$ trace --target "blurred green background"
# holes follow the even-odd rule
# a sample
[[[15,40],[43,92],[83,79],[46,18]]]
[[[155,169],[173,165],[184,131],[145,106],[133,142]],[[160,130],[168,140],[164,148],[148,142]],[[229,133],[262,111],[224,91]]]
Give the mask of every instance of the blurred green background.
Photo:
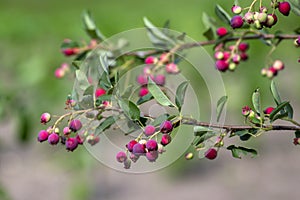
[[[162,1],[158,0],[146,1],[136,0],[84,1],[76,0],[70,1],[0,0],[0,70],[0,112],[1,116],[0,131],[0,199],[38,199],[37,193],[42,192],[47,198],[62,199],[117,199],[111,194],[120,189],[119,193],[123,193],[123,199],[134,199],[129,194],[137,191],[125,185],[132,178],[128,175],[119,174],[101,166],[82,149],[71,154],[61,149],[36,144],[36,135],[40,128],[39,117],[42,112],[61,113],[63,108],[66,96],[72,89],[73,80],[69,77],[58,81],[54,76],[54,71],[62,62],[71,61],[62,55],[59,48],[62,41],[66,38],[77,40],[87,40],[81,20],[82,11],[86,9],[90,10],[98,26],[104,34],[108,36],[134,28],[143,27],[142,17],[147,16],[154,24],[161,26],[167,20],[171,20],[171,28],[178,31],[186,32],[188,36],[200,41],[205,39],[202,35],[204,28],[201,18],[203,11],[214,16],[214,6],[218,3],[229,10],[234,1],[183,0]],[[238,193],[232,196],[229,190],[237,186],[234,181],[239,181],[254,187],[257,180],[251,180],[247,182],[241,178],[243,173],[243,162],[230,161],[224,159],[220,158],[215,164],[199,161],[190,163],[174,165],[156,174],[135,177],[133,180],[147,182],[139,179],[149,179],[148,188],[150,183],[154,184],[163,177],[171,180],[161,183],[162,187],[153,187],[154,192],[161,193],[165,190],[171,192],[177,193],[176,189],[189,191],[188,186],[191,190],[187,199],[198,197],[196,183],[212,192],[214,182],[219,183],[217,187],[225,199],[230,198],[237,199],[242,196]],[[227,73],[223,75],[224,81],[229,98],[228,107],[228,122],[242,123],[239,113],[242,106],[249,104],[252,91],[259,86],[263,94],[263,102],[266,106],[272,103],[268,87],[270,81],[260,76],[260,69],[264,66],[265,56],[270,48],[259,41],[252,41],[249,52],[250,58],[248,62],[242,63],[234,73]],[[300,99],[298,79],[299,75],[299,49],[294,48],[291,41],[284,41],[274,53],[274,58],[278,57],[286,63],[286,69],[276,78],[283,96],[290,100],[296,111],[300,109],[298,103]],[[292,13],[289,17],[279,16],[279,23],[270,31],[283,30],[291,33],[299,24],[299,18]],[[264,142],[257,144],[265,148],[266,155],[265,162],[282,162],[271,156],[272,148]],[[229,162],[235,178],[231,183],[222,167]],[[263,169],[269,169],[269,165],[263,165],[265,159],[261,158],[254,161],[245,161],[256,167],[261,165]],[[290,147],[292,136],[274,140],[280,145],[283,139]],[[174,173],[187,179],[184,183],[173,180]],[[296,157],[296,149],[280,147],[283,152],[289,152]],[[200,184],[191,176],[194,172],[200,174],[195,177],[203,178]],[[272,197],[273,187],[269,186],[266,196],[257,197]],[[207,51],[212,54],[212,47],[206,47]],[[292,161],[299,163],[299,156]],[[277,149],[277,153],[284,157],[283,153]],[[124,182],[116,184],[114,180],[119,180]],[[211,178],[204,175],[214,173]],[[228,183],[227,189],[221,183]],[[282,179],[274,174],[274,179]],[[290,170],[289,165],[282,169]],[[169,186],[172,182],[175,190]],[[140,190],[147,192],[147,187]],[[286,188],[286,195],[291,191]],[[212,195],[207,192],[203,191],[205,195]],[[242,170],[235,173],[233,169]],[[35,192],[35,186],[40,190]],[[32,186],[26,187],[27,182]],[[136,193],[142,196],[141,191]],[[244,190],[250,192],[254,189]],[[265,182],[271,177],[266,177]],[[274,200],[279,196],[274,195]],[[295,117],[299,117],[297,111]]]

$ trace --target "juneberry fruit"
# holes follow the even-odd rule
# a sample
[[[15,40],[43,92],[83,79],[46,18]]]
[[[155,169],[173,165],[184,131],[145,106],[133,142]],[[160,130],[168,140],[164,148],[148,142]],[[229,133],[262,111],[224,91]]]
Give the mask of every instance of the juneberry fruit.
[[[148,94],[149,93],[148,88],[144,87],[142,87],[141,89],[140,87],[139,96],[142,97]]]
[[[180,71],[177,65],[178,64],[172,63],[170,63],[166,65],[166,69],[165,67],[167,73],[172,74],[178,74]]]
[[[267,68],[262,68],[261,71],[261,75],[263,76],[267,76],[268,70]]]
[[[71,129],[68,127],[64,127],[63,131],[64,135],[69,135],[71,133]]]
[[[74,137],[76,138],[78,144],[81,145],[84,143],[84,137],[78,134]]]
[[[146,136],[150,136],[154,134],[155,132],[155,127],[152,125],[146,125],[144,129],[144,133]]]
[[[240,14],[242,12],[242,8],[240,6],[234,5],[233,7],[232,5],[231,11],[235,14]]]
[[[228,32],[226,28],[224,27],[219,27],[216,31],[217,35],[221,37],[226,35]]]
[[[216,65],[216,69],[217,69],[222,72],[224,72],[228,69],[229,65],[229,63],[227,61],[223,60],[217,60],[215,64]]]
[[[98,136],[93,135],[95,134],[91,134],[86,137],[86,141],[91,145],[92,145],[92,146],[96,144],[100,141],[100,137]]]
[[[165,121],[161,123],[160,128],[160,132],[165,133],[170,133],[173,129],[173,125],[171,121]]]
[[[38,134],[37,140],[40,142],[46,141],[48,139],[49,135],[49,133],[45,130],[41,130]]]
[[[165,63],[169,62],[169,58],[168,55],[167,57],[168,53],[165,53],[161,54],[159,59],[161,63]]]
[[[131,161],[135,163],[139,158],[139,156],[132,153],[131,153],[129,158],[130,158]]]
[[[224,55],[223,60],[226,60],[230,58],[231,54],[229,51],[224,51],[223,53]]]
[[[268,115],[272,113],[272,111],[276,108],[272,107],[269,107],[264,110],[264,114],[267,114]]]
[[[248,58],[248,54],[244,52],[241,52],[240,55],[242,61],[246,61]]]
[[[268,14],[266,22],[265,21],[264,26],[268,27],[269,28],[270,28],[276,24],[277,22],[277,16],[274,14]]]
[[[193,159],[194,156],[193,153],[190,152],[185,154],[185,158],[186,160],[190,160]]]
[[[286,16],[288,16],[290,12],[291,8],[290,4],[288,4],[290,3],[285,1],[283,2],[279,2],[278,8],[280,13],[281,13]]]
[[[67,49],[63,49],[62,52],[65,56],[71,56],[76,54],[77,53],[77,49],[73,48],[65,48]]]
[[[65,70],[64,70],[61,68],[57,68],[54,73],[55,77],[58,78],[63,78],[65,75]]]
[[[157,140],[153,140],[151,139],[147,141],[146,146],[147,150],[150,151],[156,151],[158,149],[158,145],[156,141]]]
[[[145,59],[145,64],[155,64],[157,62],[157,58],[153,56],[150,56]]]
[[[105,94],[106,94],[106,90],[102,88],[98,88],[97,90],[96,88],[95,95],[96,99],[97,98]]]
[[[171,141],[171,136],[168,134],[163,134],[161,139],[161,143],[160,141],[161,145],[165,146],[169,144]]]
[[[280,60],[275,60],[272,66],[274,66],[272,67],[278,71],[285,69],[284,68],[284,63]]]
[[[243,20],[241,16],[237,15],[232,18],[230,24],[231,22],[231,26],[233,29],[242,27],[243,25]]]
[[[69,151],[73,151],[78,147],[78,143],[76,138],[71,137],[67,139],[65,143],[66,147],[67,150]]]
[[[232,58],[232,62],[236,64],[240,64],[239,63],[241,60],[241,58],[239,54],[234,54]],[[229,66],[230,66],[230,65],[229,64]]]
[[[154,81],[157,85],[159,85],[163,86],[165,83],[165,76],[161,74],[159,74],[155,76]]]
[[[59,135],[55,133],[51,133],[48,138],[48,143],[52,145],[56,145],[59,141]]]
[[[141,85],[146,85],[148,82],[147,76],[143,74],[142,75],[138,75],[137,80],[137,82]]]
[[[81,121],[77,119],[73,120],[72,120],[69,125],[69,128],[74,132],[75,132],[81,129],[82,125]]]
[[[131,152],[133,151],[133,146],[138,143],[136,140],[131,140],[127,145],[126,143],[126,147],[130,153]]]
[[[238,45],[238,49],[243,52],[247,51],[249,47],[248,43],[243,42]]]
[[[214,55],[215,59],[220,60],[224,58],[224,53],[221,51],[217,51],[217,53],[216,51]]]
[[[131,166],[131,161],[132,160],[126,159],[123,164],[124,164],[124,169],[129,169]]]
[[[136,143],[133,147],[132,153],[136,155],[141,155],[147,152],[145,150],[145,145],[138,143]]]
[[[205,157],[208,159],[212,160],[216,158],[217,156],[217,150],[213,148],[209,148],[205,153]]]
[[[242,109],[242,114],[243,116],[247,116],[250,114],[250,110],[251,111],[253,110],[248,106],[244,106]]]
[[[118,152],[116,156],[116,160],[121,163],[123,163],[126,159],[127,161],[127,156],[125,152],[121,151],[119,152]]]
[[[51,120],[51,115],[48,113],[43,113],[40,118],[40,122],[43,124],[45,124]]]
[[[146,155],[147,160],[151,162],[155,162],[158,157],[158,152],[156,151],[149,151],[151,152],[147,152]]]
[[[151,73],[151,67],[149,66],[145,66],[143,69],[144,76],[145,75],[150,75]]]
[[[264,23],[267,21],[267,16],[269,16],[265,13],[259,13],[257,17],[257,20],[261,23],[263,24]]]
[[[248,24],[250,24],[254,23],[254,14],[251,12],[247,12],[246,14],[245,12],[244,19]]]
[[[236,69],[238,62],[237,64],[233,62],[231,63],[230,63],[228,68],[230,71],[234,71]]]

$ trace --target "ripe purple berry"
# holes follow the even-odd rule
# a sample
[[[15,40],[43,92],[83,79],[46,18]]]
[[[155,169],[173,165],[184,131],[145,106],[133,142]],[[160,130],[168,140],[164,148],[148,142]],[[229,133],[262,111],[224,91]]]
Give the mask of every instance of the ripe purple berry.
[[[153,139],[149,140],[148,140],[146,144],[146,147],[148,151],[156,151],[158,149],[158,145],[156,140],[151,140]]]
[[[282,2],[279,2],[278,8],[280,13],[281,13],[286,16],[288,16],[291,9],[291,7],[289,3],[290,2],[285,2],[286,1]]]
[[[81,121],[76,119],[74,121],[73,119],[70,123],[69,128],[74,132],[79,131],[77,130],[81,129],[82,125]]]
[[[73,138],[71,137],[67,139],[65,143],[67,151],[68,150],[69,151],[73,151],[78,147],[78,143],[76,138]]]
[[[237,15],[232,18],[230,24],[231,22],[231,27],[235,29],[235,28],[239,28],[243,26],[243,20],[241,16]]]
[[[59,141],[59,135],[53,132],[54,133],[51,133],[48,137],[48,143],[52,145],[56,145]]]
[[[217,69],[222,72],[224,72],[228,69],[229,65],[229,63],[227,61],[223,60],[217,60],[215,64],[216,65],[216,69]]]
[[[168,134],[163,134],[161,140],[161,144],[164,146],[168,145],[171,141],[171,136]]]
[[[144,130],[144,134],[147,136],[150,136],[154,134],[155,132],[155,127],[152,125],[147,125]]]
[[[37,140],[40,142],[46,141],[48,139],[49,133],[45,130],[41,130],[38,134]]]
[[[136,143],[133,147],[132,153],[136,155],[141,155],[147,152],[145,150],[145,145],[138,143]]]
[[[208,159],[212,160],[216,158],[217,156],[217,150],[213,148],[208,149],[205,153],[205,157]]]
[[[45,124],[51,120],[51,115],[48,113],[43,113],[40,118],[40,122],[43,124]]]
[[[127,161],[127,156],[125,152],[121,151],[119,152],[118,152],[116,156],[116,160],[121,163],[123,163],[126,159]]]
[[[131,152],[133,151],[133,146],[138,143],[136,140],[132,140],[126,145],[126,147],[130,153]]]
[[[147,161],[154,162],[155,162],[158,157],[158,152],[156,151],[151,151],[146,153],[146,158],[149,160]]]
[[[165,76],[161,74],[159,74],[155,76],[154,81],[157,85],[164,85],[165,83]]]
[[[168,133],[172,131],[173,129],[173,125],[171,121],[165,121],[161,123],[160,128],[160,132],[164,133]]]

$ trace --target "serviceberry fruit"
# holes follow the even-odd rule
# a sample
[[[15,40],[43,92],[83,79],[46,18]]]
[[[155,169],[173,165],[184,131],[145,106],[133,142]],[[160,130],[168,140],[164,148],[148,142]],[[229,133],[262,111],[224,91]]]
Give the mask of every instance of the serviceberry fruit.
[[[155,162],[158,157],[158,152],[156,151],[149,151],[151,152],[147,152],[146,155],[147,160],[151,162]]]
[[[173,129],[173,125],[171,121],[165,121],[161,123],[160,128],[160,132],[165,133],[170,133]]]
[[[49,135],[49,133],[45,130],[41,130],[38,134],[37,140],[40,142],[46,141],[48,139]]]
[[[230,24],[231,22],[231,26],[233,29],[242,27],[243,25],[243,20],[241,16],[237,15],[232,18]]]
[[[283,2],[279,2],[278,8],[280,13],[281,13],[286,16],[288,16],[290,12],[291,8],[290,4],[288,4],[290,3],[285,1]]]
[[[217,35],[221,37],[226,35],[228,32],[226,28],[224,27],[219,27],[216,31]]]
[[[59,135],[53,132],[53,133],[50,134],[48,138],[48,143],[52,145],[56,145],[59,141]]]
[[[144,87],[142,87],[141,89],[140,87],[139,96],[142,97],[148,94],[149,92],[148,88]]]
[[[154,82],[158,85],[159,85],[163,86],[165,83],[165,81],[166,77],[164,75],[160,74],[156,75],[154,78]]]
[[[131,140],[127,145],[126,143],[126,147],[130,153],[131,152],[133,151],[133,146],[138,143],[136,140]]]
[[[43,113],[40,118],[40,122],[43,124],[44,124],[48,123],[51,119],[51,115],[48,113]]]
[[[217,60],[215,64],[216,65],[216,69],[217,69],[222,72],[224,72],[228,69],[229,65],[229,63],[227,61],[223,60]]]
[[[151,139],[147,141],[146,146],[147,150],[150,151],[156,151],[158,149],[158,145],[156,141],[157,140],[153,140]]]
[[[76,138],[71,137],[67,139],[65,143],[66,147],[67,150],[69,151],[73,151],[78,147],[78,143]]]
[[[137,78],[137,82],[141,85],[146,85],[148,82],[147,76],[143,74],[141,76],[140,74]]]
[[[77,119],[73,120],[70,122],[69,128],[74,132],[75,132],[81,129],[82,125],[81,121]]]
[[[232,5],[231,11],[235,14],[240,14],[242,12],[242,8],[240,6],[234,5],[233,7]]]
[[[146,136],[150,136],[154,134],[155,132],[155,127],[152,125],[146,125],[144,129],[144,133]]]
[[[118,152],[116,156],[116,160],[121,163],[123,163],[126,159],[127,161],[127,156],[125,152],[121,151],[119,152]]]
[[[145,145],[138,143],[136,143],[133,147],[132,153],[136,155],[141,155],[147,152],[145,150]]]
[[[267,114],[268,115],[272,113],[272,111],[276,108],[272,107],[269,107],[264,110],[264,114]]]
[[[163,134],[161,140],[161,145],[165,146],[168,145],[171,141],[171,136],[168,134]]]
[[[97,98],[105,94],[106,94],[106,90],[102,88],[98,88],[97,90],[96,88],[95,95],[96,99]]]
[[[177,65],[178,64],[172,63],[170,63],[166,65],[166,69],[165,67],[167,73],[172,74],[178,74],[180,71]]]
[[[209,148],[205,153],[205,157],[208,159],[212,160],[216,158],[217,156],[217,150],[213,148]]]
[[[145,59],[145,64],[154,64],[158,61],[156,57],[152,56],[150,56]]]

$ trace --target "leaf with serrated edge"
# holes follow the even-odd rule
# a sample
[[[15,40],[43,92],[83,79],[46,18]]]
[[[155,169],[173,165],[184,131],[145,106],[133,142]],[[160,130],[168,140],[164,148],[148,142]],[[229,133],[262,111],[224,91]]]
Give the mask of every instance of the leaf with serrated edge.
[[[225,105],[228,99],[228,97],[226,96],[224,96],[220,98],[217,103],[217,121],[218,123],[220,118]]]
[[[162,91],[159,87],[159,86],[156,85],[151,78],[148,78],[148,89],[149,91],[153,96],[158,103],[164,106],[175,107],[175,106],[170,100]]]

